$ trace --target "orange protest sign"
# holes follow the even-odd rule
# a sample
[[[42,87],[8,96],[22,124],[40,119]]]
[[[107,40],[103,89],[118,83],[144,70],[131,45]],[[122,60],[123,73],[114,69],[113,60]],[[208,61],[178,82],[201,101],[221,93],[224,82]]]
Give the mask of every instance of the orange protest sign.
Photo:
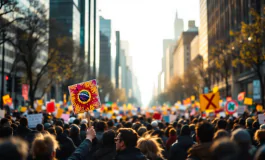
[[[58,108],[56,116],[56,118],[61,118],[62,115],[64,110],[60,108]]]
[[[200,109],[201,111],[210,110],[215,110],[220,108],[219,104],[220,96],[218,91],[217,93],[201,94],[200,97]]]
[[[38,105],[36,108],[36,110],[37,112],[41,112],[42,110],[42,106]]]
[[[12,104],[12,99],[8,94],[6,96],[5,94],[2,98],[3,102],[3,105],[10,104]]]
[[[250,98],[245,97],[244,102],[245,105],[252,105],[253,104],[253,100],[254,99]]]

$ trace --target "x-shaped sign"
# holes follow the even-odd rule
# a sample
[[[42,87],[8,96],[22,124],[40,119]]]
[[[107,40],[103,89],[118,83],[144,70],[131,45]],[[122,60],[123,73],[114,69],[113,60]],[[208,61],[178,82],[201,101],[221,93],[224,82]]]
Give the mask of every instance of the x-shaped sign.
[[[213,94],[210,99],[205,95],[203,95],[205,99],[209,101],[208,105],[206,106],[206,110],[209,109],[209,108],[211,104],[214,108],[218,108],[217,107],[212,101],[215,95],[216,94]]]

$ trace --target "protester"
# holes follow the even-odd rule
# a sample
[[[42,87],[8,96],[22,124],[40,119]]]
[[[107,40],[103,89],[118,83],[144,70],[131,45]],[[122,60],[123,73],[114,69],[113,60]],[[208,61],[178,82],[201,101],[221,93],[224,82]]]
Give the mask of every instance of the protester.
[[[264,160],[265,158],[265,146],[262,146],[257,152],[255,156],[254,160]]]
[[[171,129],[170,129],[169,133],[169,137],[166,143],[166,149],[169,150],[171,146],[177,139],[177,135],[175,134],[177,134],[175,129],[173,128]]]
[[[115,139],[117,154],[114,159],[115,160],[147,160],[147,158],[141,153],[139,149],[136,148],[138,137],[137,133],[132,129],[128,128],[120,128],[117,132],[118,134],[116,138]]]
[[[87,128],[87,123],[88,122],[84,123],[81,122],[80,136],[82,142],[86,137],[86,131],[88,127]]]
[[[76,146],[78,147],[81,143],[82,141],[81,140],[80,133],[80,129],[76,124],[72,124],[70,128],[69,138],[70,137],[71,138],[75,145]]]
[[[214,139],[215,140],[227,137],[228,138],[229,138],[229,134],[226,130],[222,129],[220,129],[216,132],[215,132],[213,140]]]
[[[192,137],[191,136],[191,131],[188,125],[184,125],[181,129],[180,134],[177,141],[171,146],[169,154],[169,160],[185,160],[187,157],[187,152],[190,147],[194,144],[195,144]]]
[[[189,160],[201,159],[202,160],[207,160],[211,159],[210,147],[212,144],[212,142],[214,134],[214,129],[212,125],[206,121],[202,121],[196,126],[196,130],[197,140],[198,144],[195,145],[191,147],[191,148],[188,152],[188,156]]]
[[[239,157],[239,149],[237,145],[234,141],[232,141],[227,138],[221,138],[217,140],[216,140],[211,147],[210,152],[211,150],[211,155],[213,160],[237,160]]]
[[[17,132],[17,136],[21,137],[22,139],[26,139],[26,138],[28,135],[32,130],[28,128],[28,119],[24,117],[20,119],[20,125],[18,127]]]
[[[28,156],[28,146],[26,142],[25,141],[18,138],[11,138],[9,139],[4,139],[0,140],[0,159],[3,160],[26,160]]]
[[[114,140],[115,136],[115,132],[112,130],[108,130],[103,133],[102,142],[102,146],[95,152],[94,157],[95,160],[106,160],[113,159],[115,157],[116,153],[115,142]]]
[[[255,134],[254,139],[257,143],[257,149],[264,145],[265,145],[265,130],[257,130]]]
[[[162,154],[163,148],[161,148],[159,143],[157,141],[157,137],[149,135],[147,135],[140,138],[139,139],[137,143],[137,148],[139,148],[142,153],[150,160],[160,160],[164,159]]]

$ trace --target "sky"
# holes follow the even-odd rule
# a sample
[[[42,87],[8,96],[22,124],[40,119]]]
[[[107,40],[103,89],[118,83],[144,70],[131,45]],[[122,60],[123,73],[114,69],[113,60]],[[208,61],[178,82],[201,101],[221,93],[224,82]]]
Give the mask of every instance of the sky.
[[[127,40],[129,43],[130,54],[133,59],[133,71],[137,78],[141,93],[141,100],[144,106],[148,105],[153,95],[154,88],[157,84],[158,79],[158,75],[162,67],[163,43],[163,39],[174,39],[174,21],[177,10],[178,16],[184,20],[184,30],[187,30],[188,20],[196,20],[196,26],[199,26],[199,0],[99,0],[98,3],[99,14],[105,18],[112,20],[112,29],[120,31],[121,40]]]

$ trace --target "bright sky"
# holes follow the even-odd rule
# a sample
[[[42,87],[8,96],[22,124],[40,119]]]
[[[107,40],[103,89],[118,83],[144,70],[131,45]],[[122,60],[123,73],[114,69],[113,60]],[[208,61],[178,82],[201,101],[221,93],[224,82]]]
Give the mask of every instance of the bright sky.
[[[139,85],[141,92],[142,101],[143,105],[148,105],[152,97],[154,85],[157,85],[158,74],[161,70],[162,63],[161,60],[163,53],[163,39],[169,39],[174,37],[174,21],[177,10],[178,12],[178,17],[184,19],[184,29],[187,29],[188,20],[196,20],[196,26],[199,26],[199,0],[98,0],[98,7],[101,11],[100,14],[104,17],[112,20],[113,29],[120,31],[121,36],[121,40],[125,40],[129,41],[130,49],[130,53],[133,58],[133,66],[135,75],[137,76]]]

